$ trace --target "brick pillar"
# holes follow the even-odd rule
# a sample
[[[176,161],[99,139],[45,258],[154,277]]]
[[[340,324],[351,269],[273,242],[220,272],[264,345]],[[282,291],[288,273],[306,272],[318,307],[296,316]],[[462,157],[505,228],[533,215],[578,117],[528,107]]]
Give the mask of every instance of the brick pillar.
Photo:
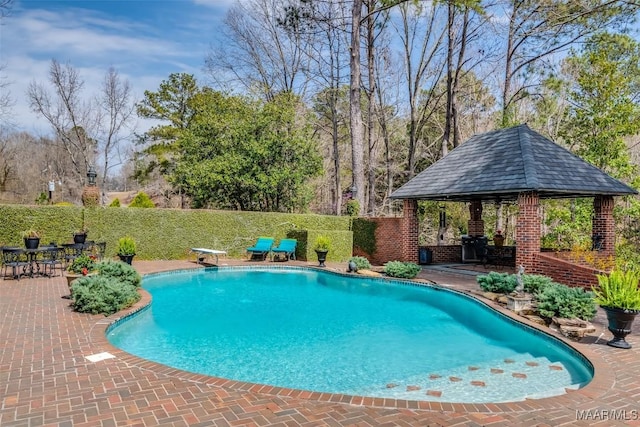
[[[468,222],[468,236],[484,236],[484,222],[482,219],[482,214],[483,208],[481,200],[472,200],[469,206],[470,214],[470,218]]]
[[[595,196],[593,203],[593,207],[594,215],[592,221],[592,235],[599,235],[602,239],[601,248],[600,253],[605,256],[615,256],[615,224],[613,215],[614,201],[613,196]]]
[[[418,262],[418,233],[419,229],[418,225],[417,206],[417,201],[413,199],[404,199],[403,214],[400,240],[401,238],[403,262]]]
[[[539,197],[537,192],[530,192],[526,193],[521,193],[518,198],[518,202],[519,212],[516,227],[516,266],[522,265],[525,269],[525,272],[532,273],[536,270],[536,265],[537,255],[540,251],[541,227],[541,220],[539,208]]]

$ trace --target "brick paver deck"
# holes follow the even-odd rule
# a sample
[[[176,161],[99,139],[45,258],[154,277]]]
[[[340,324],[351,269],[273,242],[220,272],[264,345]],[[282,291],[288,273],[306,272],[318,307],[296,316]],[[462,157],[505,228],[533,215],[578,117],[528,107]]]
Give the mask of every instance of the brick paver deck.
[[[13,280],[0,280],[0,426],[264,426],[479,426],[640,425],[640,341],[636,332],[628,339],[635,347],[630,350],[619,350],[604,345],[609,333],[598,339],[604,328],[602,314],[596,319],[599,332],[574,346],[591,360],[596,369],[594,380],[582,389],[557,397],[510,403],[484,404],[457,404],[354,397],[281,389],[191,374],[134,357],[111,346],[104,336],[106,326],[124,313],[108,317],[75,313],[69,307],[69,301],[60,297],[68,292],[65,277]],[[474,277],[435,271],[423,271],[422,278],[460,289],[476,288]],[[133,262],[140,273],[196,267],[195,263],[185,261]],[[85,357],[107,351],[116,357],[92,363]],[[140,304],[149,303],[147,294]],[[224,260],[230,264],[247,262]]]

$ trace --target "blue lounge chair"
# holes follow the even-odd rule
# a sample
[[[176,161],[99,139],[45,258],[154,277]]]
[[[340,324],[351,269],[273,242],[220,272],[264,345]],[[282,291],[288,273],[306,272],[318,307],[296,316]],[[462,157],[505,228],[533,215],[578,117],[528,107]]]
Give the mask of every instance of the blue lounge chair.
[[[297,244],[297,239],[282,239],[277,247],[272,248],[272,260],[274,260],[276,256],[282,255],[286,257],[286,260],[296,259],[295,256],[295,252]]]
[[[265,260],[271,251],[272,247],[274,243],[275,239],[270,237],[259,237],[257,241],[253,247],[247,248],[247,251],[250,255],[251,260],[255,257],[261,257],[262,260]]]

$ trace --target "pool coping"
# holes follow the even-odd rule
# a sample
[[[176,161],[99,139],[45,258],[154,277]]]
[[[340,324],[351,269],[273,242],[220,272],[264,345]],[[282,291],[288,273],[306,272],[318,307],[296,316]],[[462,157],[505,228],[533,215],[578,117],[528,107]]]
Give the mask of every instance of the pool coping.
[[[460,403],[359,396],[294,389],[246,382],[193,373],[154,362],[133,355],[112,345],[107,338],[108,331],[120,323],[150,307],[153,297],[145,290],[140,288],[141,299],[134,306],[100,320],[94,324],[87,339],[92,343],[127,364],[162,375],[175,377],[181,380],[239,391],[248,391],[253,393],[331,403],[340,403],[358,406],[395,409],[425,410],[447,412],[479,412],[483,413],[504,412],[524,412],[539,409],[563,409],[571,405],[587,403],[601,397],[613,387],[615,380],[613,371],[600,355],[590,349],[589,345],[569,340],[559,333],[516,314],[497,303],[469,291],[463,291],[422,279],[404,279],[382,277],[378,279],[407,283],[416,286],[427,286],[449,290],[473,299],[521,324],[528,326],[552,338],[562,342],[584,357],[593,366],[593,379],[585,386],[578,389],[567,389],[565,394],[541,398],[528,398],[524,400],[493,403]],[[207,269],[283,269],[316,270],[347,276],[353,274],[327,268],[290,266],[249,266],[207,267]],[[145,274],[144,277],[175,274],[190,271],[194,269],[178,269],[167,271]]]

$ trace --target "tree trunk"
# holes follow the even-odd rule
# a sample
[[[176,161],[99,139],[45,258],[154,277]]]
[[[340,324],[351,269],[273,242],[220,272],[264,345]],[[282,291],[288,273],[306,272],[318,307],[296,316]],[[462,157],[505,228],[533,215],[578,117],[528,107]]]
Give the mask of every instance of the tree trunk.
[[[369,85],[367,94],[368,104],[368,155],[369,159],[367,172],[368,178],[368,204],[366,213],[371,216],[375,215],[376,199],[376,183],[377,149],[375,126],[374,117],[376,113],[375,108],[375,89],[376,83],[375,78],[374,55],[375,57],[374,40],[375,22],[374,15],[371,13],[375,7],[375,1],[369,0],[367,6],[368,10],[367,23],[367,51],[368,81]]]
[[[363,148],[364,144],[364,134],[361,107],[361,76],[360,53],[360,33],[362,9],[362,0],[353,0],[350,66],[351,73],[350,82],[350,119],[352,151],[352,169],[353,185],[356,191],[355,198],[359,203],[360,210],[357,214],[361,215],[365,206],[364,177],[364,168],[363,164],[364,156]]]

